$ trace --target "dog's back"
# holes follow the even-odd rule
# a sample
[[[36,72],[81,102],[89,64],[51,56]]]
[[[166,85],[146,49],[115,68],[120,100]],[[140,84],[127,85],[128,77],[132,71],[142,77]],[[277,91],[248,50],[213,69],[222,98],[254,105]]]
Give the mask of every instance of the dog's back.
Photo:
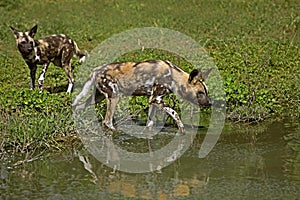
[[[173,90],[175,86],[179,82],[183,82],[188,80],[188,74],[183,71],[179,68],[173,65],[169,61],[155,60],[148,60],[150,61],[138,62],[133,62],[113,63],[96,68],[93,72],[97,73],[96,82],[98,83],[97,87],[102,91],[106,91],[110,97],[113,93],[122,93],[126,95],[133,95],[137,96],[142,95],[146,95],[150,96],[153,85],[160,85],[167,88],[169,90]],[[113,89],[110,91],[106,89],[111,88]]]
[[[80,58],[84,57],[85,56],[78,48],[76,43],[70,38],[67,35],[63,34],[57,34],[59,35],[55,35],[49,36],[36,40],[37,45],[36,54],[41,57],[40,58],[38,64],[43,64],[43,63],[51,61],[52,62],[56,65],[62,67],[61,59],[62,60],[69,60],[74,54]],[[65,54],[66,58],[61,58],[63,55],[63,51],[70,52],[69,54]]]

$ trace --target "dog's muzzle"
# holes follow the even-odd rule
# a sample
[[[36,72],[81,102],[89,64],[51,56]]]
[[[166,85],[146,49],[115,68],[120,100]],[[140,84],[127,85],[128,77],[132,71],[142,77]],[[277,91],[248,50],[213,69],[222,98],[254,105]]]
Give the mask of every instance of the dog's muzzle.
[[[213,99],[212,101],[210,97],[207,97],[208,102],[208,106],[212,106],[213,102]]]
[[[213,103],[213,99],[212,101],[210,97],[206,97],[206,103],[202,105],[201,106],[205,108],[211,107]]]

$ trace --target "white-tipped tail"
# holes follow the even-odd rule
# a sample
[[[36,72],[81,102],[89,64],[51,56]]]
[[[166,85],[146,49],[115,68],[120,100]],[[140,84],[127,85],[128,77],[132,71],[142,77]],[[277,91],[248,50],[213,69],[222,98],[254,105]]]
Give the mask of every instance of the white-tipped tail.
[[[78,106],[81,99],[86,97],[88,94],[92,86],[94,86],[96,76],[96,72],[94,71],[93,71],[88,80],[85,84],[82,90],[77,96],[74,101],[72,105],[74,108],[74,106]]]
[[[85,62],[86,58],[86,56],[82,56],[84,57],[81,57],[79,61],[82,63]]]
[[[80,61],[81,63],[85,62],[85,61],[88,56],[88,54],[85,50],[85,53],[81,52],[81,51],[78,47],[75,41],[73,41],[73,43],[75,47],[75,53],[78,58],[80,58]]]

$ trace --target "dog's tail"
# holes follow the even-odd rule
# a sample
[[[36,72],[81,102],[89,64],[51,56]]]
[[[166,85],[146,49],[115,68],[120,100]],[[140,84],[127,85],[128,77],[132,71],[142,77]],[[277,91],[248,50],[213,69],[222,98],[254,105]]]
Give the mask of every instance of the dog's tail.
[[[86,53],[86,50],[84,54],[78,47],[75,41],[73,41],[73,43],[75,47],[75,53],[78,58],[79,58],[81,63],[82,63],[87,59],[88,55],[87,51]]]
[[[91,87],[94,86],[95,86],[95,81],[97,73],[96,71],[93,71],[90,76],[88,80],[86,82],[82,90],[76,97],[73,103],[72,102],[72,107],[75,107],[75,110],[82,108],[84,108],[86,106],[86,102],[82,103],[80,103],[80,101],[81,99],[86,97],[90,91]]]

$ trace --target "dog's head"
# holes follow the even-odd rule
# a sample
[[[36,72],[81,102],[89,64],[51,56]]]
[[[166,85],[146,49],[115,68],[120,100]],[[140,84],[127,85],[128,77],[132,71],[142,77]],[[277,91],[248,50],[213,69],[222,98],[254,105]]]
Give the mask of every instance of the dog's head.
[[[28,31],[27,32],[23,32],[19,31],[11,26],[10,27],[12,30],[14,34],[19,51],[25,56],[31,54],[31,53],[34,49],[35,45],[35,42],[34,37],[37,31],[37,25],[36,25]]]
[[[208,89],[204,81],[208,76],[212,69],[210,69],[203,73],[196,69],[190,73],[188,81],[189,90],[190,90],[189,96],[189,100],[193,103],[200,106],[205,107],[211,106],[212,105],[212,101],[208,95]]]

